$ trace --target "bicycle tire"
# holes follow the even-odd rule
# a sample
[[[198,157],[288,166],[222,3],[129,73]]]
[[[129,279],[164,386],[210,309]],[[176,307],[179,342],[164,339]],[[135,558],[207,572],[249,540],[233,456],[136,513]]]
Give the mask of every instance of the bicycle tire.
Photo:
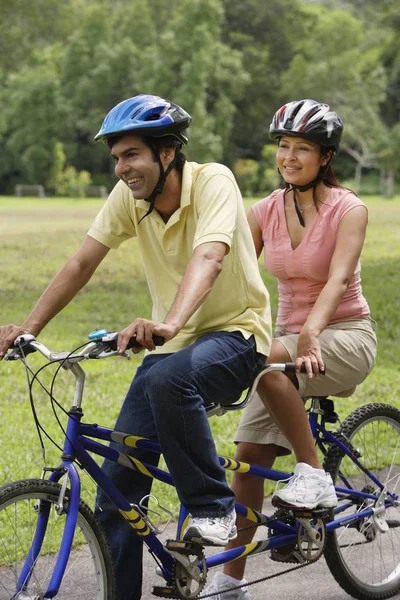
[[[65,511],[59,516],[55,510],[61,487],[58,483],[37,479],[17,481],[5,486],[0,490],[0,600],[9,600],[13,598],[24,600],[42,599],[51,577],[65,523]],[[56,599],[65,600],[71,598],[83,600],[115,600],[115,582],[111,554],[103,530],[91,510],[84,502],[80,501],[77,521],[71,554]],[[19,574],[30,547],[35,529],[39,510],[43,503],[50,503],[50,513],[45,535],[39,556],[30,572],[30,577],[25,590],[16,595],[16,586]],[[67,489],[64,502],[67,508],[69,493]]]
[[[394,596],[400,589],[400,505],[387,507],[383,514],[384,521],[390,526],[387,532],[381,532],[375,520],[370,517],[345,525],[338,529],[328,532],[325,557],[329,569],[340,586],[351,596],[360,600],[382,600]],[[389,405],[379,403],[366,405],[355,410],[343,423],[338,436],[343,443],[350,439],[353,448],[361,453],[360,462],[372,472],[379,481],[387,486],[387,490],[398,497],[400,493],[400,411]],[[325,470],[330,472],[336,485],[344,487],[350,487],[370,493],[377,493],[378,486],[337,447],[333,445],[327,453],[324,463]],[[372,501],[354,498],[340,499],[339,506],[344,502],[350,505],[347,511],[340,513],[339,518],[354,512],[355,508],[360,511]]]

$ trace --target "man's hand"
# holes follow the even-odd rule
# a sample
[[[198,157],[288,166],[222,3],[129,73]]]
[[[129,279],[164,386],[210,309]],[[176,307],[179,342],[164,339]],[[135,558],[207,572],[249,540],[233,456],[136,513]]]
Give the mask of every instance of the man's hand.
[[[6,326],[0,326],[0,360],[2,360],[9,349],[12,347],[13,343],[17,337],[25,333],[33,333],[29,329],[11,324]]]
[[[138,318],[126,328],[120,331],[118,339],[118,349],[120,353],[124,352],[131,338],[135,335],[137,342],[141,344],[142,348],[132,348],[132,352],[136,354],[145,349],[152,351],[156,349],[153,339],[154,334],[155,335],[163,337],[166,342],[173,338],[178,333],[178,329],[171,325],[146,319]]]

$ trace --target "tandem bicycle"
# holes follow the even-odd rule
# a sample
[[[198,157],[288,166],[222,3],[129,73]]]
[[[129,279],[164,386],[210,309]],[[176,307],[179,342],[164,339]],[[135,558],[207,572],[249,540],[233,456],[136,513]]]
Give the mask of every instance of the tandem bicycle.
[[[298,565],[287,570],[302,568],[324,557],[331,572],[338,583],[350,596],[363,600],[377,600],[391,597],[400,591],[400,411],[388,404],[374,403],[357,408],[341,424],[331,398],[311,398],[308,414],[315,441],[324,458],[324,467],[332,476],[339,502],[335,509],[304,510],[280,509],[270,516],[236,503],[236,513],[248,520],[249,526],[264,528],[264,539],[228,550],[209,551],[209,547],[182,540],[190,516],[182,506],[175,525],[170,523],[172,516],[157,498],[149,509],[149,495],[138,504],[131,505],[103,472],[91,454],[120,462],[170,486],[174,485],[170,474],[162,469],[130,458],[104,444],[113,440],[124,444],[128,448],[142,448],[161,454],[160,444],[127,432],[121,432],[83,421],[82,407],[85,373],[81,365],[86,360],[122,356],[116,348],[118,333],[93,332],[84,347],[71,352],[53,352],[31,335],[25,334],[17,338],[7,360],[21,360],[29,372],[27,354],[38,350],[47,360],[72,373],[76,379],[74,402],[68,413],[61,464],[52,468],[44,468],[41,478],[21,480],[0,487],[0,600],[40,600],[50,598],[84,598],[88,600],[115,600],[115,584],[111,556],[104,533],[93,512],[81,497],[80,469],[84,470],[107,494],[121,514],[141,538],[154,559],[156,572],[163,580],[152,588],[155,597],[186,599],[212,597],[204,591],[209,569],[236,560],[278,550],[296,554]],[[245,463],[221,456],[218,460],[225,469],[276,481],[287,479],[292,474]],[[233,405],[214,405],[207,407],[209,417],[242,408],[251,400],[260,378],[270,371],[294,371],[294,363],[267,365],[257,377],[244,399]],[[159,538],[166,525],[176,528],[165,544]],[[246,585],[268,579],[268,567],[264,565],[265,576]],[[168,512],[167,523],[160,524]]]

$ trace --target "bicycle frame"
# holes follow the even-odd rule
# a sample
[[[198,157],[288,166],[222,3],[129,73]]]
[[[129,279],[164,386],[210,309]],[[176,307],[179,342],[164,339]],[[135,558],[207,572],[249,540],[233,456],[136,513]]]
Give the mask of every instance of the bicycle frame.
[[[81,423],[82,411],[75,406],[69,412],[68,422],[62,458],[63,462],[50,474],[49,481],[58,482],[65,476],[58,505],[61,511],[63,504],[63,497],[69,480],[70,497],[67,512],[66,524],[57,561],[45,596],[50,598],[56,595],[61,584],[71,549],[77,519],[80,496],[80,479],[74,461],[78,460],[80,464],[106,493],[129,524],[141,538],[151,552],[157,557],[163,576],[167,582],[171,580],[174,560],[140,512],[127,501],[90,455],[89,452],[137,470],[148,476],[173,486],[173,480],[169,473],[155,466],[148,464],[96,441],[117,442],[131,448],[137,448],[161,454],[161,448],[158,443],[132,434],[119,432],[92,424]],[[295,542],[297,535],[296,527],[259,512],[236,502],[236,512],[255,524],[267,526],[269,522],[273,522],[273,528],[278,534],[261,541],[254,542],[221,552],[205,558],[207,569]],[[319,423],[317,411],[310,413],[310,423],[319,448],[325,453],[325,444],[334,444],[356,464],[381,490],[383,486],[372,473],[365,469],[351,450]],[[265,468],[219,456],[220,463],[224,469],[257,476],[270,481],[286,480],[291,474],[277,470]],[[37,528],[31,548],[20,575],[18,592],[24,589],[29,579],[30,568],[39,555],[48,519],[49,510],[40,513]],[[342,510],[346,510],[351,503],[343,507],[339,507],[332,512],[333,519],[326,523],[327,531],[333,530],[347,523],[368,517],[373,514],[373,508],[369,507],[342,518],[335,518]],[[335,487],[338,497],[346,497],[377,500],[377,495],[358,491],[348,487]],[[176,531],[176,540],[182,539],[189,516],[185,508],[181,506]]]
[[[112,501],[121,514],[140,537],[154,556],[167,583],[173,582],[175,559],[158,537],[151,522],[141,508],[128,502],[98,465],[89,453],[109,459],[174,487],[171,475],[165,471],[106,445],[100,442],[117,442],[129,448],[141,449],[161,454],[161,448],[158,443],[129,433],[123,433],[92,424],[82,423],[83,414],[81,408],[85,374],[78,362],[89,358],[105,358],[119,353],[113,352],[90,354],[96,346],[92,341],[80,354],[62,353],[54,354],[30,335],[24,335],[25,340],[52,362],[60,362],[64,368],[71,371],[76,379],[74,404],[68,413],[68,420],[61,463],[57,468],[44,470],[51,471],[49,481],[56,482],[63,480],[56,509],[59,514],[66,512],[66,520],[59,552],[44,598],[52,598],[58,593],[70,555],[78,514],[81,491],[79,474],[74,462],[78,462]],[[362,491],[353,489],[342,473],[337,473],[344,486],[335,486],[339,499],[350,499],[335,509],[325,510],[324,523],[327,532],[375,515],[374,505],[386,494],[383,506],[387,507],[399,499],[397,495],[389,493],[384,486],[359,460],[359,455],[350,443],[346,444],[324,427],[324,420],[320,418],[319,400],[315,399],[309,412],[310,425],[317,445],[324,455],[330,446],[335,446],[355,464],[373,482],[377,495],[367,488]],[[213,567],[287,545],[297,540],[297,523],[292,524],[236,503],[236,513],[257,526],[273,525],[274,535],[264,540],[250,543],[206,557],[197,565],[199,569]],[[18,579],[16,594],[27,589],[32,569],[40,553],[49,517],[49,504],[45,502],[39,508],[37,526],[30,549]],[[220,456],[219,461],[223,468],[273,481],[288,479],[291,474],[238,461]],[[189,517],[185,507],[180,507],[175,539],[181,540]],[[294,513],[294,518],[300,521],[315,519],[311,511],[303,511],[303,515]],[[257,386],[261,372],[256,379],[246,399],[239,404],[242,409]],[[354,512],[345,516],[340,513],[354,506],[353,501],[358,499]],[[69,482],[69,503],[63,502]],[[280,370],[286,365],[268,365],[273,370]],[[212,407],[213,414],[219,414],[219,404]],[[106,336],[101,340],[110,342]],[[381,499],[379,511],[383,507]],[[367,506],[364,500],[370,500]]]

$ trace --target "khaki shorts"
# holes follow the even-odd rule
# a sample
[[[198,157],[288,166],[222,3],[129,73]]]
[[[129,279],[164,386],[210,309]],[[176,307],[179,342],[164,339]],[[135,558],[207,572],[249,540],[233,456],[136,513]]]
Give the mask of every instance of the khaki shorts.
[[[322,355],[326,368],[326,375],[310,378],[302,374],[297,376],[300,395],[304,398],[312,396],[336,396],[347,397],[352,395],[357,387],[369,374],[375,363],[377,343],[375,332],[375,322],[369,318],[343,321],[328,326],[319,337]],[[244,408],[234,442],[251,442],[261,444],[274,444],[280,447],[279,455],[290,454],[291,446],[271,417],[257,393],[248,407]],[[299,334],[293,334],[279,327],[274,331],[274,336],[287,350],[293,363],[297,356],[297,344]]]

